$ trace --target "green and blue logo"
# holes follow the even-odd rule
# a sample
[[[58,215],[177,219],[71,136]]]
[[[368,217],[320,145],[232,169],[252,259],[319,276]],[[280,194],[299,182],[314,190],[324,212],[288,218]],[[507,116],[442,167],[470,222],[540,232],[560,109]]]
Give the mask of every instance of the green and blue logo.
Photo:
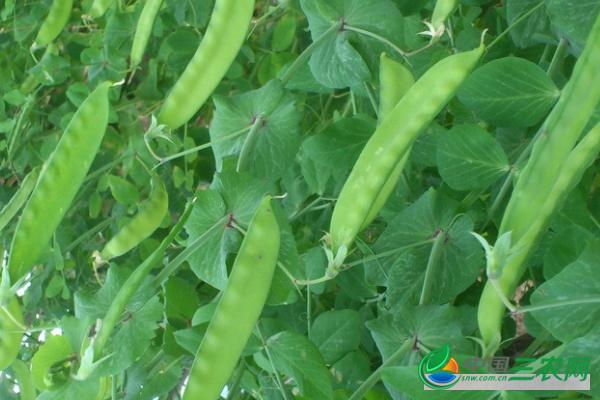
[[[446,343],[446,345],[430,352],[422,359],[419,365],[419,376],[424,384],[434,389],[447,389],[453,386],[458,382],[459,370],[456,360],[450,356],[449,346]]]

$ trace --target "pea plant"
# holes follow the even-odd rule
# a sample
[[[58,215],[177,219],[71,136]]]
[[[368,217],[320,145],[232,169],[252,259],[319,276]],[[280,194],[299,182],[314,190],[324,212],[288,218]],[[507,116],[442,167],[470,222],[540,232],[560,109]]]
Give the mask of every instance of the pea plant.
[[[0,2],[0,251],[0,400],[193,400],[240,399],[379,400],[600,398],[600,247],[600,0],[492,0],[40,0]],[[459,373],[468,374],[464,360],[507,360],[503,373],[568,374],[567,362],[549,366],[543,360],[586,359],[591,390],[426,390],[420,365],[444,351],[458,361]]]

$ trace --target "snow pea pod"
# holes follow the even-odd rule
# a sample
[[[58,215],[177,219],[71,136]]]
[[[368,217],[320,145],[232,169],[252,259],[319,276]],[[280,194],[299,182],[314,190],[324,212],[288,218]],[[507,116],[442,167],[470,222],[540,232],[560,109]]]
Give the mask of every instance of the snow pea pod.
[[[17,359],[12,363],[11,367],[17,380],[19,388],[20,400],[35,400],[37,395],[33,380],[31,376],[31,373],[27,365],[21,360]]]
[[[0,307],[0,372],[10,366],[16,358],[19,353],[23,332],[19,324],[22,326],[24,321],[21,309],[17,298],[13,295],[7,307]]]
[[[231,375],[242,352],[260,315],[267,297],[276,265],[280,244],[280,233],[276,217],[272,209],[270,196],[265,196],[254,215],[235,261],[227,284],[218,303],[216,310],[198,350],[182,400],[216,400]]]
[[[382,53],[380,59],[380,91],[379,114],[379,122],[380,124],[393,109],[415,82],[413,75],[405,66],[398,62],[387,57],[385,53]],[[374,202],[371,210],[359,230],[360,231],[364,230],[375,218],[395,188],[409,156],[408,151],[397,164],[381,191]]]
[[[93,18],[98,18],[104,15],[109,8],[115,3],[115,0],[94,0],[91,7],[90,12],[90,16]]]
[[[23,211],[12,240],[8,263],[10,278],[13,284],[29,272],[47,246],[53,234],[67,211],[84,179],[98,151],[108,123],[108,90],[112,83],[106,82],[99,85],[80,106],[65,130],[56,148],[44,165],[36,185]]]
[[[168,195],[163,182],[159,177],[152,178],[152,192],[148,202],[142,210],[108,242],[100,253],[100,258],[105,261],[124,254],[132,249],[149,236],[158,228],[168,210]]]
[[[434,30],[438,30],[445,22],[455,11],[459,5],[460,0],[437,0],[433,12],[431,22]]]
[[[163,0],[147,0],[144,6],[138,22],[130,54],[130,65],[132,69],[135,69],[141,62],[154,25],[154,22],[162,4]]]
[[[507,299],[512,296],[529,260],[545,230],[546,224],[538,222],[549,217],[540,213],[540,206],[548,201],[560,175],[568,160],[577,141],[600,99],[600,58],[600,14],[589,35],[582,53],[575,65],[570,79],[564,88],[560,98],[543,125],[541,134],[534,145],[531,156],[518,180],[504,214],[498,235],[511,232],[512,243],[523,243],[527,236],[526,242],[516,255],[505,265],[497,284]],[[494,342],[499,334],[505,311],[505,305],[494,289],[492,282],[488,280],[479,303],[478,319],[480,332],[486,345]],[[533,225],[539,227],[534,231],[530,230]]]
[[[341,192],[333,212],[330,229],[332,253],[336,254],[342,249],[342,253],[348,250],[369,214],[379,212],[373,206],[382,189],[399,162],[403,158],[419,135],[451,99],[476,65],[484,52],[484,44],[474,50],[452,55],[440,61],[431,68],[415,83],[378,127],[362,151]]]
[[[64,28],[67,23],[70,16],[73,3],[73,0],[54,0],[51,6],[48,14],[38,32],[35,42],[36,46],[45,46],[54,40]]]
[[[166,125],[169,129],[175,129],[186,123],[202,106],[220,82],[233,62],[244,42],[254,11],[254,0],[217,0],[208,26],[204,37],[192,59],[169,94],[158,117],[158,123]]]
[[[17,191],[7,204],[4,206],[0,212],[0,230],[1,232],[14,216],[15,216],[27,199],[34,188],[35,185],[39,176],[39,167],[37,167],[31,171],[23,181],[21,185]]]

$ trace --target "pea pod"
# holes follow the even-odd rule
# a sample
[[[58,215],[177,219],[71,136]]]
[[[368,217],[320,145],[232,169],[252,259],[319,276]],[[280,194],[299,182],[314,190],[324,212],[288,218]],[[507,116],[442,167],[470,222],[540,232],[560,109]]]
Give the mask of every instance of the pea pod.
[[[17,191],[7,204],[2,209],[0,212],[0,230],[1,232],[20,209],[27,199],[34,188],[39,175],[39,168],[35,168],[26,177]]]
[[[108,123],[108,90],[111,84],[106,82],[99,85],[80,106],[65,130],[56,148],[44,165],[36,185],[23,211],[12,240],[8,263],[10,277],[13,284],[29,272],[47,246],[53,234],[67,211],[84,179],[98,151]]]
[[[455,12],[459,5],[460,0],[437,0],[433,12],[431,22],[433,29],[437,31],[454,12]]]
[[[138,22],[134,38],[130,55],[130,65],[132,69],[136,68],[141,62],[149,39],[154,25],[154,22],[162,4],[163,0],[147,0],[144,6]]]
[[[19,324],[22,325],[24,321],[21,309],[17,298],[13,296],[10,301],[7,307],[0,307],[0,372],[10,366],[16,358],[19,353],[23,332]]]
[[[415,81],[413,75],[405,66],[398,62],[387,57],[385,53],[382,53],[380,59],[380,91],[379,114],[379,123],[381,123],[385,118],[408,91]],[[359,230],[360,231],[364,230],[375,218],[393,191],[401,175],[409,155],[408,151],[403,158],[399,161],[374,202],[371,210]]]
[[[152,181],[152,192],[148,202],[144,208],[108,242],[100,253],[101,260],[108,260],[126,253],[135,247],[143,240],[152,234],[159,226],[168,210],[168,195],[163,182],[159,177],[154,177]]]
[[[343,247],[347,251],[369,215],[380,211],[373,206],[387,181],[400,161],[407,153],[418,136],[449,101],[474,68],[484,52],[483,44],[474,50],[449,56],[436,64],[430,69],[413,85],[390,113],[377,128],[361,153],[341,192],[333,212],[330,229],[332,253],[337,254]]]
[[[551,210],[550,214],[540,213],[540,206],[548,202],[566,165],[574,163],[577,158],[571,158],[572,150],[600,99],[600,71],[597,67],[600,63],[600,14],[590,33],[584,49],[576,63],[571,77],[564,89],[559,100],[543,125],[541,134],[534,145],[531,156],[518,180],[506,209],[500,228],[499,236],[511,231],[512,244],[523,243],[518,253],[507,262],[497,283],[506,298],[511,298],[528,262],[547,226],[547,220],[556,209]],[[499,334],[506,306],[496,292],[492,282],[488,279],[479,304],[478,317],[479,327],[484,343],[488,345],[494,342]],[[570,165],[566,169],[577,170],[574,166]],[[538,226],[533,231],[531,226]]]
[[[17,380],[19,388],[20,400],[34,400],[37,396],[36,390],[32,378],[31,373],[27,365],[22,361],[17,359],[12,363],[11,367]]]
[[[259,317],[267,297],[276,265],[280,243],[280,235],[277,220],[271,206],[271,197],[267,196],[263,199],[254,215],[235,261],[227,284],[218,303],[216,310],[198,350],[182,400],[214,400],[218,398],[234,369],[236,364]]]
[[[39,46],[45,46],[54,40],[64,28],[67,23],[70,16],[73,4],[73,0],[54,0],[50,8],[47,16],[39,30],[35,42],[35,44]]]
[[[163,124],[171,129],[175,129],[186,123],[202,106],[220,82],[233,62],[244,42],[254,12],[254,0],[216,0],[212,15],[204,37],[192,59],[169,94],[158,117],[158,123]]]
[[[109,8],[115,3],[115,0],[94,0],[90,9],[90,16],[93,18],[98,18],[104,15]]]

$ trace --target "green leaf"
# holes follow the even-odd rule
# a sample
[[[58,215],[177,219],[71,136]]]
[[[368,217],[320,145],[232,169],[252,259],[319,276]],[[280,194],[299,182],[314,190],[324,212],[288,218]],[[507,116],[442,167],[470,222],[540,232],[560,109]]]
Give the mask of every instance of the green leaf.
[[[31,372],[33,381],[38,390],[43,391],[49,389],[44,380],[44,376],[50,367],[59,362],[64,360],[73,355],[74,352],[68,339],[66,336],[56,335],[58,336],[49,336],[43,344],[39,348],[31,360]]]
[[[454,189],[466,191],[486,188],[503,176],[509,169],[509,162],[501,146],[488,132],[476,125],[460,125],[452,129],[439,139],[437,154],[437,163],[440,174],[447,184]]]
[[[371,375],[370,366],[370,362],[366,354],[362,350],[358,350],[349,353],[333,365],[330,370],[334,377],[334,389],[340,389],[344,388],[353,391],[357,390],[360,385]]]
[[[531,296],[531,305],[537,305],[576,298],[600,297],[600,268],[600,245],[599,241],[593,241],[577,260],[566,267],[553,278],[543,283]],[[555,337],[565,343],[586,334],[597,325],[600,318],[600,303],[580,304],[549,308],[532,312],[533,316]]]
[[[299,276],[302,265],[292,227],[289,222],[279,204],[277,203],[272,206],[277,218],[280,232],[280,246],[278,262],[293,276]],[[297,296],[296,290],[292,281],[282,268],[276,268],[273,279],[267,299],[266,304],[271,305],[275,305],[293,302]]]
[[[225,263],[227,254],[227,243],[235,244],[240,242],[236,232],[224,228],[228,221],[222,217],[226,214],[226,206],[220,194],[213,190],[197,191],[197,200],[191,215],[185,226],[185,228],[189,235],[189,244],[203,235],[218,222],[222,224],[223,230],[206,237],[205,244],[190,256],[188,260],[191,268],[198,277],[212,286],[224,290],[227,280],[227,272]]]
[[[313,343],[309,341],[307,337],[290,331],[284,331],[271,337],[266,341],[266,345],[270,352],[273,364],[282,373],[294,379],[299,391],[302,396],[313,399],[332,399],[332,386],[329,374],[325,366],[325,362],[319,351]]]
[[[489,400],[497,397],[497,392],[493,391],[481,391],[435,390],[424,390],[424,384],[420,379],[418,373],[418,367],[414,366],[392,367],[385,368],[382,372],[382,378],[384,382],[400,390],[414,400]]]
[[[89,67],[88,72],[88,77],[93,86],[107,80],[113,82],[117,82],[126,78],[127,63],[121,52],[111,44],[103,46],[102,49],[86,48],[81,54],[81,61]]]
[[[548,280],[553,278],[569,264],[576,261],[595,238],[593,234],[579,225],[571,225],[558,233],[553,239],[549,249],[545,257],[543,265],[544,277]]]
[[[16,106],[21,106],[26,100],[26,96],[19,90],[15,89],[3,95],[3,100],[9,104]]]
[[[288,16],[283,18],[276,24],[273,32],[273,36],[271,42],[271,49],[275,52],[280,52],[284,51],[289,48],[292,44],[294,40],[296,31],[296,18]]]
[[[165,312],[168,318],[174,318],[187,320],[191,320],[198,306],[198,295],[196,294],[194,286],[180,278],[173,276],[172,275],[164,285],[166,302]]]
[[[127,377],[123,400],[151,400],[165,394],[175,387],[181,378],[182,370],[182,361],[160,352],[160,348],[153,347],[148,350],[140,359],[127,370]]]
[[[154,296],[140,308],[134,312],[129,310],[126,315],[126,319],[119,324],[112,340],[107,349],[107,353],[112,356],[98,366],[97,374],[101,376],[118,374],[134,363],[146,350],[150,345],[152,339],[156,336],[155,330],[159,327],[157,321],[161,321],[163,316],[163,308],[159,300],[158,296]]]
[[[295,54],[286,52],[287,53],[273,53],[269,54],[263,59],[259,68],[258,75],[259,82],[263,85],[266,85],[270,81],[276,78],[287,64],[297,58]]]
[[[424,166],[437,166],[437,152],[439,140],[445,135],[446,129],[437,123],[434,122],[425,130],[420,134],[413,145],[409,156],[412,161]]]
[[[417,13],[423,9],[429,2],[429,0],[395,0],[395,4],[396,3],[401,13],[405,16],[409,16]]]
[[[387,50],[390,54],[394,50],[369,37],[342,29],[325,40],[313,53],[309,62],[311,70],[318,82],[328,87],[335,88],[342,88],[360,85],[364,82],[371,80],[372,74],[377,72],[379,56],[381,52]],[[403,47],[402,38],[402,17],[393,3],[387,0],[336,0],[332,1],[322,0],[317,1],[309,0],[301,0],[301,7],[307,17],[313,41],[315,41],[337,21],[343,20],[348,25],[365,30],[385,38],[398,46]]]
[[[561,358],[565,359],[564,363],[568,365],[568,359],[572,357],[582,358],[586,358],[590,360],[589,369],[587,370],[590,381],[590,391],[585,393],[596,397],[600,396],[600,381],[590,377],[600,375],[600,325],[596,325],[592,330],[582,337],[576,338],[568,344],[560,355]]]
[[[360,342],[360,327],[361,321],[358,312],[351,310],[341,310],[337,311],[327,311],[319,315],[314,321],[311,332],[311,339],[317,346],[327,364],[333,364],[350,352],[358,349]]]
[[[119,12],[113,14],[108,20],[102,35],[104,44],[109,44],[118,48],[122,46],[131,39],[134,34],[137,25],[136,14],[131,12]]]
[[[535,400],[535,398],[524,392],[512,391],[502,391],[499,399],[502,400]]]
[[[426,347],[432,349],[440,348],[447,344],[451,346],[452,355],[455,351],[469,353],[473,345],[464,338],[461,330],[460,313],[458,309],[449,305],[437,306],[414,306],[402,305],[391,313],[385,313],[372,320],[366,322],[366,326],[370,330],[384,361],[386,360],[402,346],[406,340],[412,340],[416,338]],[[409,352],[394,365],[407,365],[412,358],[417,362],[422,358],[419,354],[413,354]]]
[[[544,0],[506,0],[505,3],[508,22],[509,26],[511,26],[510,35],[514,43],[519,47],[524,48],[535,45],[539,43],[535,38],[535,34],[542,34],[546,36],[552,36],[552,32],[549,19],[545,9],[547,7],[543,6],[525,20],[518,24],[514,23],[520,18],[535,7],[544,2]]]
[[[117,327],[106,353],[112,356],[98,366],[97,374],[106,375],[119,373],[133,363],[146,349],[155,335],[154,331],[159,325],[155,322],[162,319],[163,308],[154,293],[156,289],[150,284],[152,279],[148,278],[128,303],[123,320]],[[92,319],[103,318],[113,301],[116,295],[129,275],[129,271],[113,266],[109,269],[104,285],[98,292],[91,294],[79,291],[75,293],[75,315],[82,319],[88,317]]]
[[[529,61],[514,57],[507,57],[487,63],[472,74],[458,92],[458,99],[474,111],[483,120],[493,125],[505,127],[530,127],[540,122],[561,94],[556,86],[540,67]]]
[[[341,119],[332,123],[316,135],[309,138],[303,143],[303,153],[318,163],[325,166],[332,166],[343,169],[351,169],[358,157],[364,146],[375,130],[376,126],[376,120],[364,114],[359,114],[349,118]]]
[[[51,54],[46,54],[39,63],[28,71],[35,78],[38,83],[47,86],[62,85],[68,78],[71,72],[71,65],[69,61],[62,57]]]
[[[280,81],[274,80],[261,88],[250,92],[228,98],[221,96],[214,96],[216,111],[210,130],[211,141],[221,141],[213,146],[218,171],[223,170],[223,159],[229,156],[239,156],[248,134],[244,133],[226,140],[223,139],[234,133],[250,128],[258,116],[264,119],[256,134],[256,138],[251,146],[248,163],[248,170],[260,178],[267,178],[274,181],[280,178],[293,160],[300,146],[299,125],[302,115],[296,108],[296,96],[282,88]]]
[[[56,390],[52,391],[46,391],[40,394],[35,400],[53,400],[57,399],[66,400],[96,400],[101,388],[100,381],[97,377],[91,377],[83,381],[69,380],[66,385],[62,386]]]
[[[582,45],[585,43],[598,14],[600,11],[600,1],[596,0],[582,0],[575,2],[568,0],[554,0],[550,1],[546,1],[547,7],[547,12],[553,24],[556,25],[563,34]]]
[[[46,285],[45,296],[47,298],[51,298],[56,296],[62,292],[64,284],[64,278],[60,275],[54,275],[48,283],[47,287]]]
[[[129,205],[138,203],[140,201],[139,194],[137,188],[126,180],[120,177],[112,175],[108,175],[108,181],[112,196],[121,204]]]
[[[481,246],[470,233],[473,229],[473,224],[469,216],[463,215],[456,217],[458,204],[430,189],[415,203],[404,210],[394,219],[388,225],[373,248],[375,254],[381,253],[412,245],[416,246],[400,254],[379,259],[379,261],[389,273],[387,305],[392,308],[402,304],[418,304],[425,275],[433,244],[414,245],[420,242],[432,240],[442,229],[449,235],[442,247],[433,284],[431,303],[442,303],[448,301],[468,288],[478,278],[480,268],[484,267],[485,263]]]

